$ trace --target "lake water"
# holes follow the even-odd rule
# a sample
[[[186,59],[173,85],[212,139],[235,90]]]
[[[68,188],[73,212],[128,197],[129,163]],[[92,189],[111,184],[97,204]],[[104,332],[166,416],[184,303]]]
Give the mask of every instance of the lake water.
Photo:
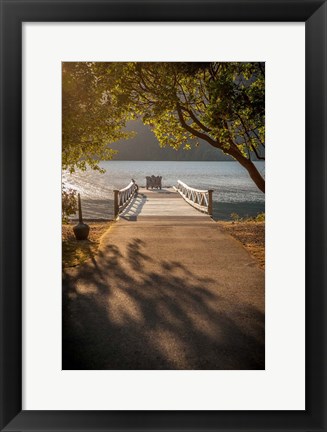
[[[130,182],[132,177],[140,187],[145,187],[145,177],[149,175],[161,175],[163,187],[174,186],[180,180],[192,187],[202,189],[213,189],[213,217],[217,220],[229,220],[231,213],[236,213],[242,216],[254,216],[265,210],[265,196],[256,186],[250,178],[246,170],[241,167],[238,162],[205,162],[143,161],[107,161],[99,165],[107,171],[103,174],[90,170],[73,174],[63,173],[63,180],[64,184],[77,190],[81,195],[84,218],[103,219],[113,218],[113,190],[123,188]],[[260,161],[255,163],[259,171],[264,177],[265,171],[265,163]]]

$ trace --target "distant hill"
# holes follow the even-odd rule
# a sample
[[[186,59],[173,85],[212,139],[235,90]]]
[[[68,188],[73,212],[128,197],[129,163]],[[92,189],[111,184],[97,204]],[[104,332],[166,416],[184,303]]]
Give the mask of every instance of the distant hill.
[[[127,129],[132,130],[137,132],[136,137],[125,141],[119,141],[110,145],[111,148],[118,150],[118,154],[114,156],[114,160],[136,160],[173,161],[223,161],[234,160],[229,156],[225,155],[222,151],[213,147],[204,141],[201,141],[198,147],[192,146],[192,150],[184,150],[181,148],[177,151],[170,147],[161,148],[158,141],[150,128],[146,126],[140,121],[129,122]]]

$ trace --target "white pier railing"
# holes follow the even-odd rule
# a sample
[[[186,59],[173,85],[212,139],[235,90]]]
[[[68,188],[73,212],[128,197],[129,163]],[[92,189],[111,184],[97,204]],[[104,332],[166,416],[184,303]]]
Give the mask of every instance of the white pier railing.
[[[179,179],[175,188],[180,194],[186,202],[195,208],[200,211],[208,214],[212,217],[213,207],[213,201],[212,197],[213,193],[213,190],[203,190],[195,189],[190,187],[181,181]]]
[[[128,186],[122,189],[118,190],[114,190],[114,217],[117,218],[118,216],[126,207],[137,192],[138,190],[138,186],[135,181],[135,180],[132,179]]]

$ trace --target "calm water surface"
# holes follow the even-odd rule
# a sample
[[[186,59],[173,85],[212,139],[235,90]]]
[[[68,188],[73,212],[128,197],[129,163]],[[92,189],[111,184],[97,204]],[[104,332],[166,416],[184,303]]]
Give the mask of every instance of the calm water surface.
[[[99,165],[107,171],[103,174],[91,170],[71,174],[63,173],[63,181],[66,185],[75,189],[81,193],[84,218],[113,218],[113,190],[123,188],[130,182],[132,177],[140,187],[145,187],[145,177],[149,175],[161,175],[163,186],[167,187],[176,185],[178,179],[192,187],[202,189],[214,189],[213,197],[214,201],[213,218],[223,220],[230,219],[231,213],[237,213],[241,216],[253,216],[265,210],[265,196],[256,186],[250,178],[246,170],[241,167],[238,162],[179,162],[169,161],[165,162],[159,161],[107,161]],[[265,162],[255,162],[257,169],[265,176]]]

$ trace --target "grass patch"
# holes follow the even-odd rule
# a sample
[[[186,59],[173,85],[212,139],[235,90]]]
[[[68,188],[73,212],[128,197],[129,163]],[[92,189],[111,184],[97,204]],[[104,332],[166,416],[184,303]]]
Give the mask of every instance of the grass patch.
[[[265,268],[265,221],[245,220],[241,220],[239,221],[223,222],[221,221],[217,222],[218,226],[224,231],[231,235],[243,244],[243,246],[247,249],[257,262],[261,268]]]
[[[105,232],[109,229],[113,222],[109,221],[110,222],[86,222],[90,227],[90,231],[88,240],[78,241],[75,238],[73,231],[73,226],[77,224],[75,223],[62,224],[62,267],[64,268],[76,266],[95,256],[98,250],[101,238]]]
[[[231,219],[235,222],[248,222],[252,221],[255,222],[264,222],[265,220],[265,214],[266,213],[262,212],[260,213],[259,213],[255,216],[250,217],[250,216],[241,217],[236,213],[231,213]]]

